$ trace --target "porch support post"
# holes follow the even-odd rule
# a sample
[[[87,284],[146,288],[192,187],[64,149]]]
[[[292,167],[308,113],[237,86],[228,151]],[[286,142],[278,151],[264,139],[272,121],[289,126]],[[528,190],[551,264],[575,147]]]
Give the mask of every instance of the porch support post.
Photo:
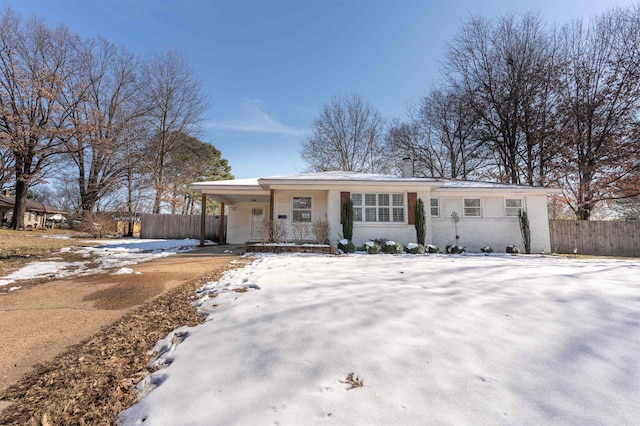
[[[225,203],[221,201],[221,207],[220,218],[218,234],[218,241],[220,244],[224,244],[225,242]]]
[[[203,191],[202,195],[201,206],[201,211],[200,234],[200,247],[204,247],[205,233],[206,216],[207,204],[207,196]]]
[[[271,188],[270,193],[269,213],[269,215],[270,221],[273,222],[274,218],[274,196],[275,190]]]

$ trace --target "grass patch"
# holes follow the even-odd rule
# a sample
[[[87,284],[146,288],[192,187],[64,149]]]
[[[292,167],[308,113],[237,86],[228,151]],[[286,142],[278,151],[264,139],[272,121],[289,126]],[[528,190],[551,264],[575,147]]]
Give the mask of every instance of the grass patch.
[[[89,241],[78,241],[78,239],[92,239],[88,234],[65,230],[43,230],[17,231],[5,229],[0,229],[0,276],[5,276],[19,269],[30,262],[47,260],[55,257],[55,261],[70,262],[86,261],[92,258],[76,253],[72,250],[68,252],[59,252],[62,248],[71,246],[84,247],[94,245]]]

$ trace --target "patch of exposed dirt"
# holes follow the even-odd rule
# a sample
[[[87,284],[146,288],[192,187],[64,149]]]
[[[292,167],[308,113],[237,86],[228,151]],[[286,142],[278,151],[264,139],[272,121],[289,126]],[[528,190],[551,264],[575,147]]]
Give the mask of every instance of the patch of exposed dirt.
[[[67,348],[52,359],[47,357],[34,367],[17,383],[12,384],[3,393],[0,379],[0,404],[12,403],[0,412],[0,425],[44,424],[68,425],[85,424],[113,424],[118,413],[135,403],[137,395],[132,386],[146,375],[149,358],[147,354],[157,341],[176,328],[196,325],[202,320],[191,305],[197,289],[207,282],[217,280],[226,269],[245,265],[246,261],[233,256],[205,256],[184,254],[138,265],[143,272],[139,275],[93,276],[76,285],[69,282],[79,279],[51,282],[18,294],[0,296],[0,316],[24,313],[19,310],[30,309],[29,316],[37,319],[39,328],[50,323],[50,329],[38,340],[31,343],[44,347],[62,345]],[[206,266],[206,272],[197,274],[190,280],[180,280],[172,274],[172,262],[193,273],[197,265]],[[76,302],[61,306],[45,301],[46,287],[58,284],[58,299],[75,298]],[[70,327],[86,328],[87,335],[82,339],[67,335]],[[21,303],[4,305],[13,309],[1,309],[6,298],[19,296],[23,299]],[[0,360],[0,373],[21,367],[13,363],[3,366]],[[105,325],[94,331],[95,325],[87,323],[98,316]],[[40,302],[33,300],[34,293],[42,293]],[[28,330],[18,330],[20,336],[28,336]],[[31,348],[19,348],[26,357]],[[74,338],[82,342],[69,347]],[[9,354],[0,354],[0,359],[12,353],[13,349],[8,348]],[[101,281],[110,278],[113,282],[108,285]],[[70,325],[68,321],[75,321],[76,326]],[[85,293],[76,295],[82,288]],[[68,315],[57,318],[60,313]]]

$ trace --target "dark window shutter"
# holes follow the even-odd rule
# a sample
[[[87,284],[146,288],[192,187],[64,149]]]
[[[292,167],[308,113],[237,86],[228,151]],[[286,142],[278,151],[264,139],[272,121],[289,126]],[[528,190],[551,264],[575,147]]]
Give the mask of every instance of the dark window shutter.
[[[415,207],[417,200],[417,193],[407,193],[408,215],[408,224],[415,224]]]
[[[340,205],[340,222],[342,225],[343,221],[343,206],[346,200],[346,199],[350,197],[350,192],[341,192],[340,195],[340,200],[341,198]]]

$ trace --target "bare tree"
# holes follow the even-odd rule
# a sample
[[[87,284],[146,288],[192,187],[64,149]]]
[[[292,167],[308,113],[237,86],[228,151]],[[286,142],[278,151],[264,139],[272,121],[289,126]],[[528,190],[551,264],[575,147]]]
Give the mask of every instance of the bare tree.
[[[544,165],[548,160],[547,147],[553,140],[549,135],[550,112],[553,106],[548,97],[551,93],[549,80],[553,67],[554,51],[539,18],[534,15],[524,15],[519,19],[510,14],[495,21],[474,17],[466,24],[450,46],[446,69],[450,76],[450,84],[460,89],[469,105],[480,120],[476,130],[478,140],[491,146],[495,156],[496,178],[512,183],[537,184],[545,174]]]
[[[30,186],[42,180],[51,161],[64,150],[59,137],[67,131],[62,124],[72,105],[64,106],[59,102],[66,83],[75,70],[69,66],[69,57],[73,46],[77,39],[63,26],[52,29],[47,28],[42,20],[34,19],[24,22],[8,7],[0,18],[0,146],[13,154],[16,200],[10,228],[15,229],[23,227],[27,193]]]
[[[397,158],[408,157],[413,158],[415,173],[427,176],[467,179],[478,176],[487,161],[482,147],[475,138],[475,127],[477,123],[477,116],[460,95],[451,89],[446,91],[434,89],[421,99],[419,105],[410,112],[410,123],[391,128],[388,134],[387,143],[395,147],[396,151],[400,151],[401,155],[396,155]]]
[[[136,125],[135,121],[141,119],[144,111],[138,99],[137,66],[134,56],[123,48],[118,48],[102,38],[86,40],[79,48],[77,64],[81,72],[77,74],[77,79],[69,82],[67,103],[77,104],[68,122],[68,127],[73,131],[64,139],[67,152],[77,170],[78,176],[78,185],[82,212],[92,212],[101,198],[119,189],[127,170],[124,156],[128,154],[127,149],[129,130]]]
[[[626,181],[633,181],[640,171],[640,146],[638,142],[638,109],[640,105],[640,39],[640,15],[637,8],[629,10],[615,10],[597,18],[586,24],[580,21],[566,27],[562,32],[563,54],[567,61],[560,76],[560,110],[562,117],[561,135],[566,142],[563,154],[566,161],[564,177],[566,196],[578,219],[588,220],[599,201],[615,199],[621,192],[625,198],[635,194],[622,190]]]
[[[302,158],[312,171],[332,171],[379,172],[381,167],[380,160],[383,135],[383,122],[380,115],[371,104],[364,102],[358,94],[352,94],[346,97],[334,97],[329,103],[322,106],[319,116],[315,119],[312,132],[302,144],[300,153]]]
[[[184,57],[174,50],[167,50],[153,53],[143,66],[144,83],[144,99],[149,108],[147,124],[150,136],[147,153],[150,164],[149,170],[152,176],[155,193],[153,212],[159,214],[163,197],[168,188],[165,175],[168,156],[171,152],[179,147],[182,140],[178,135],[183,134],[196,134],[196,128],[208,106],[208,101],[202,90],[201,84]]]

